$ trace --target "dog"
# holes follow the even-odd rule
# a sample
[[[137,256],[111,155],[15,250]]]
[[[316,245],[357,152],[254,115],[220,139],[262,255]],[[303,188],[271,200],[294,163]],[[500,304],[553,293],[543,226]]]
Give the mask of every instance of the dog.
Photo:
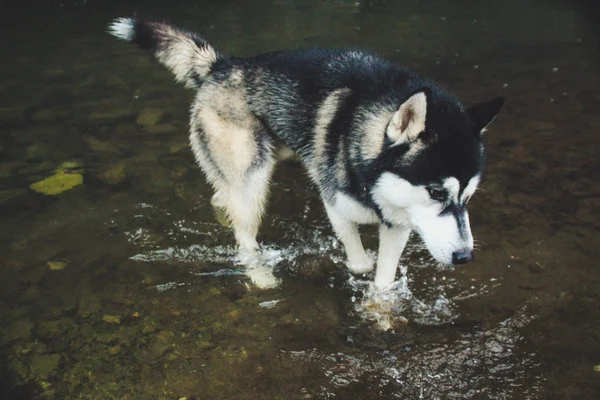
[[[177,81],[196,91],[190,117],[190,141],[194,156],[214,190],[213,205],[224,209],[232,225],[241,258],[247,261],[259,252],[257,235],[266,204],[278,148],[282,146],[297,154],[320,193],[326,213],[336,235],[344,246],[349,270],[356,275],[373,271],[375,262],[365,251],[357,228],[362,224],[379,224],[379,245],[374,286],[381,291],[394,283],[397,267],[411,231],[419,234],[433,258],[443,264],[464,264],[473,260],[473,239],[466,205],[480,184],[484,162],[483,133],[504,105],[502,96],[467,108],[452,95],[434,83],[393,62],[367,52],[355,50],[304,49],[276,51],[243,58],[223,54],[201,37],[166,23],[133,18],[117,18],[109,25],[108,32],[116,37],[138,45],[171,71]]]

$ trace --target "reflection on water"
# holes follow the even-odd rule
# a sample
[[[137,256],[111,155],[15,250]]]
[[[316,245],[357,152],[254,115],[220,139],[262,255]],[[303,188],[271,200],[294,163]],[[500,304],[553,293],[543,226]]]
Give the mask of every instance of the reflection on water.
[[[599,80],[597,20],[588,1],[429,2],[349,1],[101,2],[91,1],[20,2],[21,10],[2,14],[2,53],[11,55],[0,66],[0,294],[0,398],[239,399],[600,399],[600,352],[599,271],[600,187],[598,183]],[[210,204],[211,192],[195,164],[187,143],[188,106],[193,94],[173,84],[171,76],[137,50],[112,39],[103,32],[110,18],[135,14],[164,18],[202,33],[223,51],[242,55],[281,48],[307,46],[358,46],[376,51],[432,76],[469,103],[501,94],[509,102],[486,136],[489,153],[485,182],[471,203],[471,222],[479,246],[476,263],[455,269],[440,269],[414,237],[402,262],[407,274],[392,289],[374,300],[369,277],[353,277],[342,267],[343,253],[326,220],[320,201],[299,165],[285,162],[277,170],[269,211],[259,237],[268,260],[281,280],[279,288],[261,291],[252,286],[236,258],[232,233],[218,221]],[[365,229],[364,239],[369,248],[376,249],[375,230]],[[376,328],[389,322],[390,332]]]

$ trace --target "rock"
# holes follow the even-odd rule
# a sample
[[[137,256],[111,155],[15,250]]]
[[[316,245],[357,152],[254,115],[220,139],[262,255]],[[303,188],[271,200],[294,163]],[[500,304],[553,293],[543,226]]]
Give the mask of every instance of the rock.
[[[61,164],[55,171],[54,175],[35,183],[31,184],[30,188],[35,191],[47,195],[58,195],[83,183],[83,175],[77,171],[80,169],[80,164],[75,161],[68,161]]]
[[[61,337],[66,330],[73,323],[66,319],[60,319],[58,320],[42,321],[38,323],[37,329],[36,331],[39,336],[47,340],[59,337]]]
[[[33,325],[31,321],[26,318],[17,321],[5,328],[0,339],[0,344],[5,345],[14,341],[21,340],[26,341],[31,339],[31,330]]]
[[[93,121],[103,121],[118,120],[126,118],[131,115],[131,111],[128,109],[117,107],[113,108],[109,108],[101,111],[94,112],[89,115],[89,119]]]
[[[150,133],[155,134],[167,134],[176,132],[180,129],[174,125],[170,124],[158,124],[156,125],[144,126],[145,130]]]
[[[34,303],[38,301],[40,297],[40,291],[38,286],[36,285],[29,285],[27,289],[25,291],[23,295],[23,299],[25,302],[29,302]]]
[[[11,242],[10,247],[11,250],[14,251],[22,251],[28,248],[29,244],[29,242],[27,239],[24,239],[20,240]]]
[[[19,161],[8,161],[10,162],[6,162],[0,163],[0,178],[8,178],[12,176],[22,167],[26,166],[26,163]]]
[[[18,377],[24,380],[28,378],[30,374],[29,369],[21,357],[13,357],[8,364],[9,370],[13,373]]]
[[[23,107],[16,107],[11,106],[7,107],[0,107],[0,120],[3,125],[13,124],[22,122],[24,120],[25,110]]]
[[[47,195],[58,195],[83,183],[83,174],[71,173],[57,172],[56,174],[41,181],[39,181],[30,185],[31,189],[39,193]]]
[[[297,271],[298,275],[311,279],[321,280],[328,279],[337,269],[335,263],[328,257],[322,257],[311,255],[302,255],[297,260]]]
[[[124,122],[117,125],[114,131],[113,136],[120,140],[130,140],[135,137],[138,133],[136,127],[133,123],[128,122]]]
[[[48,261],[47,264],[50,270],[63,270],[68,264],[67,262],[61,261]]]
[[[41,142],[35,142],[27,147],[26,152],[26,156],[28,160],[44,160],[49,158],[51,153],[50,149],[45,143]]]
[[[122,349],[121,349],[120,345],[117,345],[109,347],[108,351],[109,355],[114,356],[120,353],[121,353]]]
[[[95,313],[99,311],[101,307],[101,303],[97,295],[93,294],[87,294],[80,299],[78,307],[78,315],[82,317],[82,318],[86,318]]]
[[[528,268],[531,273],[541,273],[544,269],[541,264],[540,264],[537,262],[534,263],[529,265]]]
[[[112,315],[104,315],[103,317],[103,321],[109,324],[120,324],[121,322],[121,318],[120,316]]]
[[[186,142],[174,142],[169,145],[169,152],[170,154],[174,154],[178,153],[184,149],[185,149],[190,145]]]
[[[97,341],[104,344],[110,344],[115,343],[119,341],[119,333],[117,332],[109,332],[107,333],[100,333],[95,335],[94,338]]]
[[[227,318],[233,322],[238,320],[241,314],[241,313],[239,310],[235,309],[226,314]]]
[[[137,124],[141,125],[145,127],[149,127],[158,124],[163,117],[165,111],[156,107],[144,107],[141,111],[136,120]]]
[[[61,358],[60,354],[42,354],[40,355],[34,355],[33,359],[30,365],[31,372],[36,375],[42,378],[45,378],[53,373],[57,368],[60,362]]]
[[[3,204],[7,203],[24,195],[28,192],[26,189],[18,188],[19,189],[14,189],[0,190],[0,205]]]
[[[126,166],[128,162],[127,160],[122,160],[108,166],[105,170],[101,172],[98,178],[106,183],[113,185],[119,184],[121,182],[126,178]]]
[[[92,136],[86,136],[85,139],[89,146],[92,151],[103,153],[118,153],[118,149],[114,147],[114,142],[106,140],[107,141],[100,140]]]
[[[142,332],[145,333],[152,333],[158,331],[160,328],[160,324],[158,320],[156,318],[152,317],[148,317],[143,319],[142,326]]]
[[[182,166],[172,169],[170,175],[175,179],[180,179],[186,174],[188,170],[187,167],[183,166]]]
[[[37,123],[64,120],[62,121],[72,118],[73,111],[71,106],[59,106],[55,107],[52,107],[41,109],[37,111],[32,114],[32,120]]]

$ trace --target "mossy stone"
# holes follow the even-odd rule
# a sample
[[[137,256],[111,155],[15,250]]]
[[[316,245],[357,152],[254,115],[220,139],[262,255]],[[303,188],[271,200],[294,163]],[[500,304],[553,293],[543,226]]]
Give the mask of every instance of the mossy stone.
[[[80,165],[77,161],[68,161],[63,163],[55,170],[55,174],[47,178],[30,185],[30,188],[35,191],[47,195],[58,195],[83,183],[83,175],[78,172]]]
[[[0,339],[0,344],[5,345],[14,341],[21,340],[27,341],[31,339],[31,330],[33,325],[31,321],[26,318],[17,321],[5,328]]]
[[[39,355],[34,355],[30,367],[32,373],[42,378],[45,378],[53,373],[58,367],[61,360],[60,354],[43,354]]]

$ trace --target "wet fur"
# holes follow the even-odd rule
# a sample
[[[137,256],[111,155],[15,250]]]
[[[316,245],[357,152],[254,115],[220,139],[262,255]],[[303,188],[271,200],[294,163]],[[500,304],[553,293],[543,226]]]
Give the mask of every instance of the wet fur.
[[[382,289],[393,282],[398,262],[411,230],[419,232],[432,252],[439,261],[451,262],[459,251],[473,251],[463,191],[468,188],[468,198],[475,191],[483,165],[481,133],[502,106],[501,99],[467,110],[457,99],[433,83],[394,63],[362,51],[313,49],[281,51],[243,58],[222,55],[201,37],[162,23],[123,18],[115,20],[108,30],[111,34],[139,45],[153,54],[157,60],[171,70],[178,81],[197,90],[191,113],[190,140],[195,157],[215,191],[212,203],[224,208],[230,218],[242,255],[258,251],[256,237],[266,203],[278,145],[282,143],[298,155],[319,190],[335,232],[345,246],[349,268],[356,274],[371,271],[374,263],[365,252],[358,233],[358,224],[380,224],[380,245],[375,285]],[[431,185],[437,185],[454,197],[444,205],[424,195]],[[436,224],[450,231],[455,239],[435,238]]]

